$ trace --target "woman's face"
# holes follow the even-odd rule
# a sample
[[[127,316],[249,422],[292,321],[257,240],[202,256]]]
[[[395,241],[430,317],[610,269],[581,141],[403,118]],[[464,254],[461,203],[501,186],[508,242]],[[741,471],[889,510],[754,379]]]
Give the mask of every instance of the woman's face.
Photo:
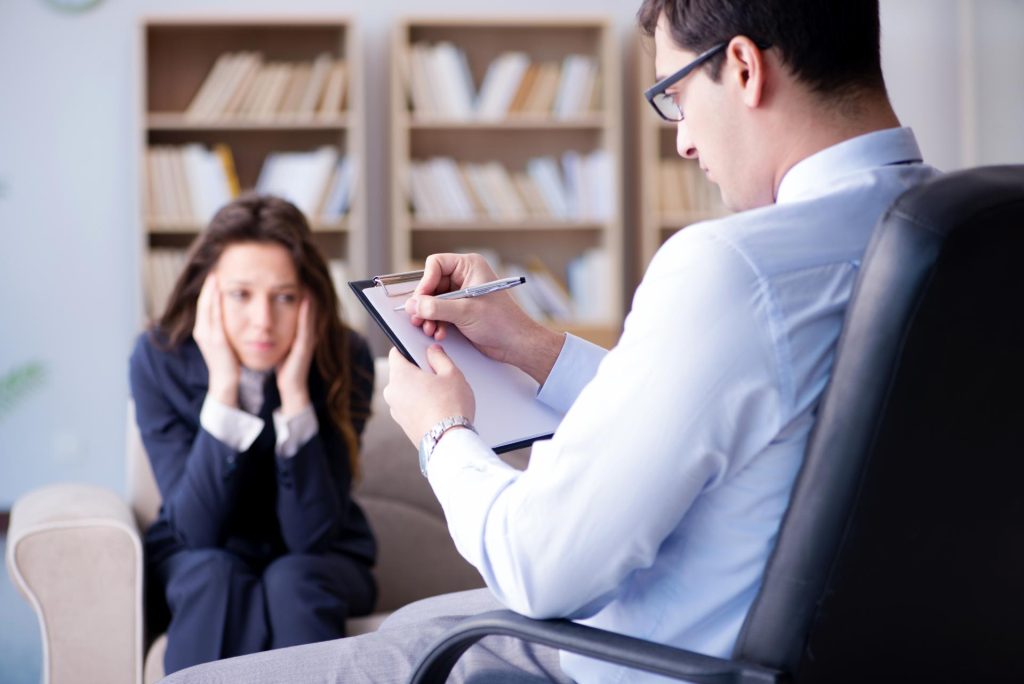
[[[221,297],[224,326],[228,341],[243,366],[258,371],[270,370],[279,364],[286,356],[296,335],[299,306],[303,292],[291,257],[282,246],[268,243],[237,243],[226,248],[215,267]]]

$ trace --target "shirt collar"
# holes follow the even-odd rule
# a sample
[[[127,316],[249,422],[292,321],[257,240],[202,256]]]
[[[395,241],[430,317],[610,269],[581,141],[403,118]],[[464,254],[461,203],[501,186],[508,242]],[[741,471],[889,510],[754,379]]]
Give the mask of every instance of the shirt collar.
[[[912,130],[905,127],[876,131],[847,140],[816,153],[800,161],[787,172],[780,183],[776,203],[782,203],[795,201],[818,194],[817,190],[827,188],[840,178],[849,174],[881,166],[905,163],[921,163],[923,159]]]

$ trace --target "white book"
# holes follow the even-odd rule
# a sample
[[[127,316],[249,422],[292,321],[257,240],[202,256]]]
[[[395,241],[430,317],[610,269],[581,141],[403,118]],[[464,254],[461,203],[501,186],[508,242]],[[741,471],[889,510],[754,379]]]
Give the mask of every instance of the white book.
[[[595,150],[585,157],[583,162],[582,189],[584,197],[584,218],[599,221],[610,221],[617,211],[614,175],[616,171],[612,163],[610,155],[607,150]]]
[[[530,61],[527,55],[521,52],[506,52],[491,62],[485,74],[476,102],[475,110],[478,118],[488,120],[498,120],[508,115],[510,105],[529,66]]]
[[[427,221],[440,220],[443,216],[444,210],[437,200],[436,193],[430,182],[431,175],[425,164],[420,162],[413,162],[409,167],[410,181],[410,192],[412,200],[414,214],[418,219]]]
[[[561,160],[567,204],[567,219],[579,220],[583,217],[585,210],[583,194],[584,181],[583,176],[583,161],[581,155],[572,149],[563,153]]]
[[[324,146],[309,152],[278,152],[268,155],[257,181],[256,188],[258,192],[272,194],[292,202],[308,219],[317,216],[327,186],[337,162],[338,154],[337,148],[330,146]]]
[[[568,286],[576,318],[579,322],[592,323],[608,320],[611,307],[612,293],[609,279],[610,267],[607,251],[597,248],[591,248],[567,264],[567,276]]]
[[[474,218],[475,213],[472,202],[462,182],[461,174],[455,161],[448,157],[434,157],[428,163],[429,168],[442,190],[447,212],[450,217],[459,220],[468,220]]]
[[[415,43],[409,49],[408,55],[409,67],[409,87],[413,110],[417,115],[429,117],[440,115],[440,108],[438,103],[440,83],[435,84],[431,63],[432,59],[430,46],[425,43]]]
[[[233,191],[222,160],[215,151],[200,147],[202,152],[200,174],[202,188],[199,194],[203,211],[199,218],[201,223],[205,225],[212,218],[214,214],[233,199]],[[193,191],[193,198],[197,193]]]
[[[338,219],[349,212],[355,179],[355,169],[350,156],[345,156],[339,160],[334,172],[330,187],[326,196],[321,213],[322,220],[330,222]]]
[[[542,196],[550,214],[556,219],[568,219],[568,202],[566,196],[566,191],[558,170],[558,166],[554,159],[550,157],[531,158],[527,163],[527,171]]]
[[[529,216],[525,205],[516,191],[506,168],[498,162],[488,162],[484,167],[484,173],[488,184],[497,199],[500,212],[499,218],[506,221],[519,221],[524,220]]]
[[[589,108],[590,93],[588,91],[586,102],[582,101],[584,96],[583,87],[588,78],[588,70],[597,68],[593,59],[584,55],[570,54],[563,60],[560,78],[554,101],[553,112],[556,118],[570,118]]]
[[[444,97],[439,103],[443,115],[459,120],[470,120],[474,114],[475,90],[465,53],[449,41],[441,41],[433,46],[431,53],[431,81],[437,85]]]

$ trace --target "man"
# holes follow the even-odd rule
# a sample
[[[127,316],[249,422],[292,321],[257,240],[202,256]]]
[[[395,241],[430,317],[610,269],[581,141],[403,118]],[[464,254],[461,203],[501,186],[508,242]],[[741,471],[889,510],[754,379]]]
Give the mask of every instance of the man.
[[[446,325],[454,324],[486,354],[522,368],[540,383],[539,399],[567,412],[553,439],[535,444],[528,469],[520,473],[503,464],[472,431],[473,394],[440,347],[429,352],[434,373],[418,369],[392,351],[390,384],[384,391],[394,417],[414,443],[432,431],[427,472],[460,552],[481,571],[489,590],[431,599],[401,611],[373,635],[224,662],[208,672],[242,680],[299,670],[344,681],[399,681],[438,632],[460,616],[503,605],[533,617],[569,617],[595,626],[718,656],[728,656],[761,581],[831,367],[844,310],[871,230],[885,209],[903,190],[930,177],[910,130],[900,128],[886,95],[880,67],[877,0],[824,3],[817,0],[644,0],[639,16],[642,29],[654,36],[659,83],[646,93],[661,115],[678,122],[679,154],[697,161],[736,215],[688,227],[669,240],[656,255],[636,293],[620,342],[609,352],[535,324],[502,292],[475,299],[437,300],[431,294],[492,280],[495,276],[479,256],[433,255],[407,311],[426,333],[443,340]],[[490,636],[468,651],[457,668],[456,681],[642,681],[653,678],[573,655]]]

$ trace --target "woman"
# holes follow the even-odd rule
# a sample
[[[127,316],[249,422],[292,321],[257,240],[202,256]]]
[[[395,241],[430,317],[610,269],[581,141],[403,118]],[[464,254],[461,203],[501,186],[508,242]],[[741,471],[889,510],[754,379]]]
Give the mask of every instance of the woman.
[[[372,358],[365,342],[338,319],[338,298],[304,217],[293,205],[275,197],[247,195],[222,208],[194,244],[162,317],[138,339],[130,361],[130,377],[138,424],[163,500],[160,516],[145,535],[149,602],[165,603],[170,619],[164,668],[169,673],[205,661],[344,636],[345,618],[370,612],[377,592],[370,570],[376,545],[364,515],[351,498],[351,482],[358,465],[359,437],[369,413],[373,384]]]

